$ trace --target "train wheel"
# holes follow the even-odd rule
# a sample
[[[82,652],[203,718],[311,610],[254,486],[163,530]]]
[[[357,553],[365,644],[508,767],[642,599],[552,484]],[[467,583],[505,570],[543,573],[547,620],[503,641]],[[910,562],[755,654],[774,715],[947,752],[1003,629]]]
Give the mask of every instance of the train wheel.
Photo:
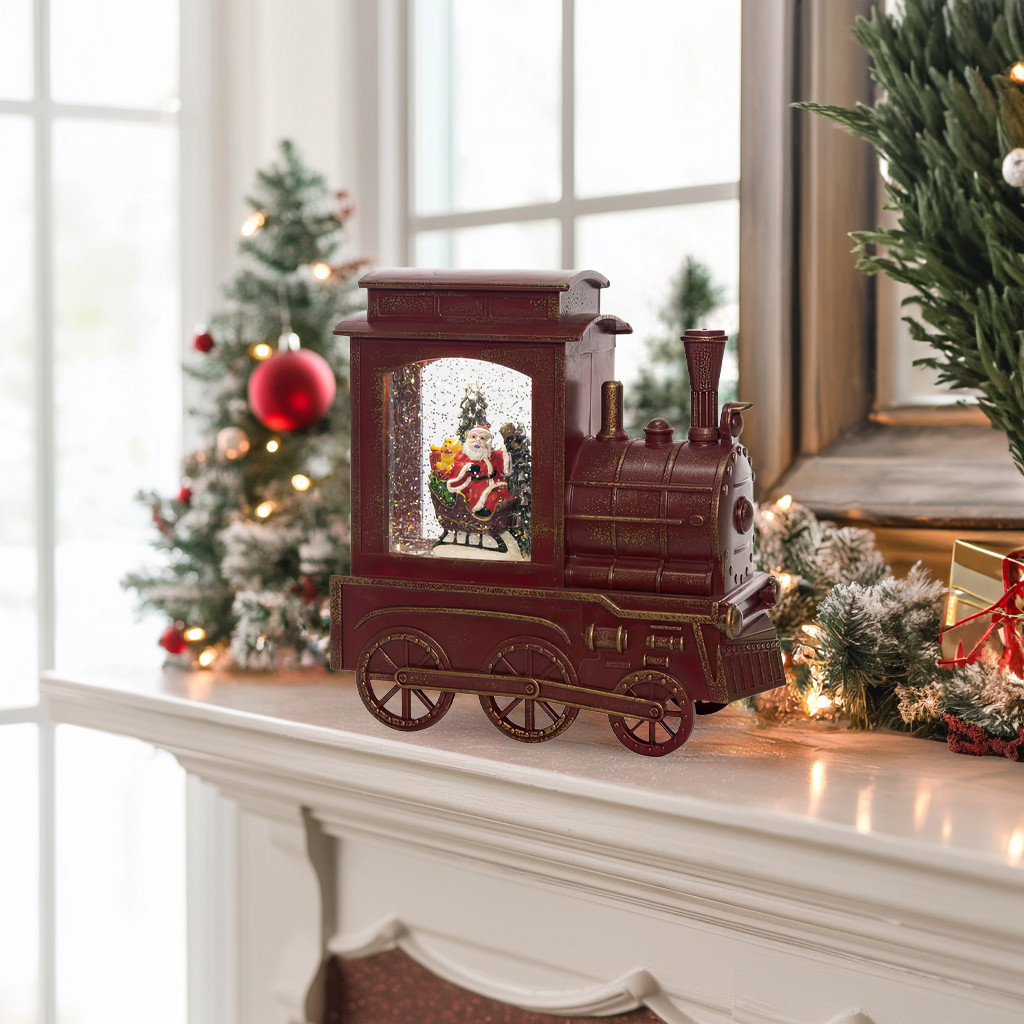
[[[417,630],[407,629],[400,632],[383,634],[368,644],[360,657],[356,673],[358,691],[365,706],[381,723],[398,730],[411,731],[427,728],[443,717],[453,702],[453,693],[419,689],[404,689],[395,682],[395,673],[401,668],[449,668],[450,664],[444,652],[428,635]]]
[[[662,718],[657,721],[617,716],[609,716],[611,728],[620,742],[630,750],[648,756],[662,756],[680,747],[690,737],[694,722],[694,705],[683,686],[671,676],[655,670],[639,670],[624,677],[616,687],[615,692],[629,696],[658,701],[664,709]]]
[[[578,714],[578,709],[547,700],[510,696],[487,696],[480,696],[480,703],[491,722],[502,732],[521,742],[541,742],[557,736],[570,726]],[[541,641],[523,637],[506,642],[494,650],[488,659],[486,672],[575,684],[572,668],[559,653]]]

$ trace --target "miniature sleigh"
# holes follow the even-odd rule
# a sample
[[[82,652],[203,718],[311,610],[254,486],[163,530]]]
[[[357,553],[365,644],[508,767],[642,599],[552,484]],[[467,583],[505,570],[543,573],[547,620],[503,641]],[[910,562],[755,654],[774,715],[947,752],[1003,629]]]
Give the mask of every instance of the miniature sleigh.
[[[438,549],[453,546],[477,553],[487,551],[502,555],[509,554],[511,536],[510,532],[515,505],[500,508],[490,517],[484,518],[473,512],[464,492],[448,492],[445,482],[445,474],[437,467],[437,455],[432,451],[430,460],[431,471],[430,492],[435,514],[443,532],[433,545],[435,554],[456,554],[452,551]]]

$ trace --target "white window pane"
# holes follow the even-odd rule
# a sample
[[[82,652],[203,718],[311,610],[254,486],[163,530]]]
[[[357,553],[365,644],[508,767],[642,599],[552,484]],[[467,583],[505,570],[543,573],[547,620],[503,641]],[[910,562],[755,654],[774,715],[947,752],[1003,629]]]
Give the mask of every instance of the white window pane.
[[[505,268],[560,269],[560,227],[557,221],[546,220],[520,223],[510,223],[447,231],[421,232],[415,238],[415,265],[424,267],[473,268]]]
[[[86,668],[158,658],[153,627],[132,629],[134,602],[118,585],[124,572],[137,566],[153,536],[147,513],[133,498],[140,488],[166,490],[176,484],[181,431],[180,332],[178,321],[177,134],[173,129],[151,125],[70,121],[58,123],[54,132],[56,347],[55,371],[57,468],[57,664]]]
[[[578,266],[597,270],[608,277],[611,285],[602,296],[602,310],[620,316],[632,325],[634,334],[617,337],[616,360],[617,377],[626,384],[625,403],[629,405],[628,384],[636,379],[645,361],[644,339],[665,333],[658,316],[670,297],[671,286],[690,255],[709,267],[713,283],[723,286],[727,303],[714,323],[700,325],[734,334],[738,323],[738,269],[739,205],[735,200],[639,211],[580,217],[577,227]],[[735,367],[723,367],[723,383],[735,378]]]
[[[673,4],[658,0],[576,0],[576,193],[590,196],[734,181],[739,177],[740,0],[677,0]]]
[[[414,204],[418,214],[511,206],[557,199],[560,193],[560,5],[549,0],[518,0],[514,7],[475,0],[420,0],[414,7]]]
[[[51,87],[54,100],[79,104],[95,104],[139,108],[176,109],[178,93],[178,0],[88,0],[51,0]]]
[[[137,741],[62,725],[57,730],[56,784],[57,992],[59,1024],[169,1024],[182,1024],[186,1019],[184,829],[184,772],[171,756]]]
[[[31,0],[4,0],[0,5],[0,99],[26,99],[33,93],[32,28],[33,9]]]
[[[33,324],[33,135],[31,122],[26,118],[0,117],[0,192],[4,197],[4,243],[0,251],[0,336],[4,345],[3,367],[0,373],[0,477],[4,499],[0,522],[0,649],[5,650],[5,665],[0,677],[0,707],[35,703],[37,670],[36,594],[35,407],[35,362]]]
[[[38,1024],[38,896],[39,892],[38,803],[38,738],[36,725],[8,725],[0,727],[0,777],[7,782],[0,786],[0,944],[0,1019],[6,1024]]]

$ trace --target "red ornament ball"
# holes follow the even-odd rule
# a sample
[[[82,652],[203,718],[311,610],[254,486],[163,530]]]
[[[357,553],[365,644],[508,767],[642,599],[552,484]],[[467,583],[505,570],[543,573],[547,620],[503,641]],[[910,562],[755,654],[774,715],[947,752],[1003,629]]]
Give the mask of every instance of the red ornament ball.
[[[186,485],[182,486],[177,497],[177,501],[185,506],[189,506],[191,504],[192,494],[192,488]]]
[[[279,351],[255,367],[248,381],[248,399],[253,415],[267,428],[277,431],[294,431],[308,427],[317,422],[329,409],[335,397],[336,385],[334,374],[329,364],[315,352],[301,349]]]
[[[201,352],[206,353],[212,350],[215,344],[214,340],[211,334],[207,332],[202,332],[195,335],[193,341],[193,345],[196,350]]]
[[[176,625],[171,625],[165,630],[160,639],[159,644],[169,653],[173,655],[178,655],[183,653],[188,650],[189,646],[184,637],[182,629]]]

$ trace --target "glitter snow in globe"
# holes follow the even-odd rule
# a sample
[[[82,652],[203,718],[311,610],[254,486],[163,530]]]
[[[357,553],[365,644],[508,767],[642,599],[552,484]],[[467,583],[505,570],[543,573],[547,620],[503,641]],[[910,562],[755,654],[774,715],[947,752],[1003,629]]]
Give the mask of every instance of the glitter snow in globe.
[[[1012,186],[1020,188],[1024,187],[1024,148],[1018,147],[1009,152],[1004,159],[1002,165],[1002,174],[1005,181]]]

